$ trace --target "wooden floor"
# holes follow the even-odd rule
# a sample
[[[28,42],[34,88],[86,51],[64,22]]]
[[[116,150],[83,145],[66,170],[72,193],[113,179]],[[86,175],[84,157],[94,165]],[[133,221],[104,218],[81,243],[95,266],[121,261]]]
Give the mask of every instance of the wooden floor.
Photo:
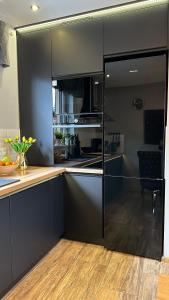
[[[158,285],[157,296],[157,300],[168,300],[169,298],[169,275],[160,275],[159,278]]]
[[[61,240],[55,248],[50,251],[48,255],[16,285],[3,299],[8,300],[14,299],[19,300],[68,300],[156,300],[158,280],[160,275],[169,275],[169,264],[165,263],[161,263],[157,261],[109,251],[100,246],[65,240]],[[158,300],[169,299],[169,298],[160,298],[160,294]]]

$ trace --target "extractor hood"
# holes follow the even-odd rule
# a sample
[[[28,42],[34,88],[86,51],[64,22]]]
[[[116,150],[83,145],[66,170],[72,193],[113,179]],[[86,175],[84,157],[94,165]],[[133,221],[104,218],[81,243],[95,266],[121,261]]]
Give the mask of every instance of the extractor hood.
[[[0,66],[6,67],[9,66],[8,49],[9,30],[9,26],[5,23],[6,22],[0,21]]]

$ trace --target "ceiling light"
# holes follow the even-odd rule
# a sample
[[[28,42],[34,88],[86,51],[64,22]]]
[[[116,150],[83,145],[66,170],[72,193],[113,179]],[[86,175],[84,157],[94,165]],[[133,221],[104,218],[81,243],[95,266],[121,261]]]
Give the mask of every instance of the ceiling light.
[[[133,70],[128,71],[131,73],[138,73],[138,70],[137,69],[133,69]]]
[[[34,4],[32,5],[31,6],[31,10],[34,12],[38,11],[40,8],[38,5]]]
[[[107,74],[106,77],[109,78],[110,76],[110,74]]]

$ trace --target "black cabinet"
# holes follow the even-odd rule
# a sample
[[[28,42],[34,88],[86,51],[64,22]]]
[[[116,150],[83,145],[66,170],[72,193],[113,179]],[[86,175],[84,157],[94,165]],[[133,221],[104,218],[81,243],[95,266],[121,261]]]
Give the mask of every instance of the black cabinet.
[[[8,289],[12,281],[11,264],[11,249],[10,228],[10,216],[9,201],[9,197],[5,197],[7,198],[0,199],[0,239],[1,243],[0,250],[0,296]]]
[[[81,240],[89,242],[97,242],[103,238],[103,226],[102,203],[102,175],[78,174],[69,173],[65,175],[65,237],[70,239]]]
[[[168,6],[167,4],[163,4],[135,10],[129,10],[125,12],[117,13],[110,16],[105,17],[104,22],[104,55],[109,55],[119,53],[123,53],[127,52],[144,50],[148,49],[159,48],[167,47],[167,16]]]
[[[50,197],[53,197],[53,207],[52,211],[53,217],[53,224],[54,236],[56,240],[56,241],[63,235],[64,231],[64,179],[63,175],[61,175],[57,177],[50,181]]]
[[[86,18],[84,19],[78,20],[70,22],[66,22],[55,27],[52,31],[52,73],[53,77],[57,77],[67,75],[81,74],[98,72],[103,71],[103,25],[102,21],[95,19],[91,20]]]
[[[53,123],[52,106],[51,59],[51,38],[49,29],[40,31],[25,33],[19,33],[17,37],[18,53],[19,90],[20,120],[21,135],[32,136],[37,139],[36,143],[30,150],[27,155],[29,163],[32,165],[34,164],[53,165],[53,132],[52,127]]]
[[[106,211],[107,206],[109,211],[109,205],[114,197],[116,197],[121,190],[122,188],[122,181],[121,177],[123,173],[123,157],[122,156],[116,157],[115,157],[106,161],[105,159],[104,164],[104,197],[105,211]],[[113,177],[113,181],[112,179]]]
[[[13,261],[12,265],[13,279],[16,280],[20,278],[27,271],[56,243],[63,231],[63,220],[58,218],[60,212],[56,210],[62,209],[61,200],[60,198],[62,193],[61,186],[60,187],[60,194],[57,194],[57,187],[60,183],[60,178],[58,182],[56,178],[37,185],[15,194],[11,196],[11,217],[12,239],[12,251]],[[61,210],[61,216],[63,216],[63,212]],[[59,204],[55,204],[58,200]]]

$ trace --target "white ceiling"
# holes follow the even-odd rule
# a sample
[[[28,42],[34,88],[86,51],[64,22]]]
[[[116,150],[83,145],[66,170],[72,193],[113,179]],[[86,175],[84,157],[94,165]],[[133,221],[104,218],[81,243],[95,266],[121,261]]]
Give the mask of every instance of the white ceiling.
[[[105,73],[110,75],[110,77],[106,78],[106,82],[105,83],[107,88],[118,87],[133,86],[160,82],[164,82],[165,81],[166,71],[166,67],[165,69],[166,63],[165,57],[166,56],[162,55],[160,56],[148,57],[135,59],[131,59],[127,60],[111,62],[106,64],[105,67]],[[132,73],[128,72],[131,70],[138,70],[138,72],[136,73]]]
[[[80,1],[74,0],[0,0],[0,19],[5,21],[14,26],[19,26],[43,21],[57,18],[74,14],[88,11],[102,8],[131,2],[136,2],[132,0],[78,0]],[[40,6],[40,10],[35,13],[32,12],[30,8],[31,4],[36,4]]]

